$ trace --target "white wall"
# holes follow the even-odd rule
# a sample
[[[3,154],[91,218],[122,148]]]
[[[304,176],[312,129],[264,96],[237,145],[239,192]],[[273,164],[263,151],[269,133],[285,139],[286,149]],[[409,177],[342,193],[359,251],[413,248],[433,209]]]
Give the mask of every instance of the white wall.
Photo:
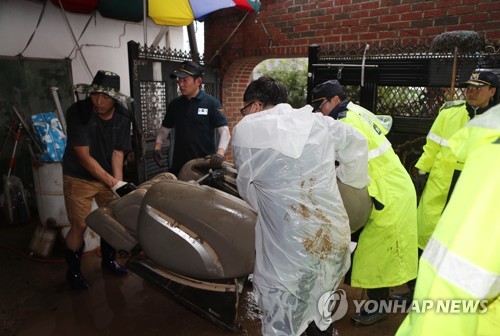
[[[65,12],[75,36],[79,41],[84,57],[90,69],[90,74],[81,55],[77,50],[73,39],[60,8],[56,6],[49,0],[46,7],[42,20],[29,46],[21,55],[26,58],[71,59],[73,83],[90,83],[95,73],[99,70],[107,70],[115,72],[121,76],[121,92],[130,95],[127,43],[132,40],[144,45],[144,27],[143,22],[136,23],[104,18],[97,12],[80,39],[80,37],[89,18],[92,14],[81,14]],[[43,1],[15,0],[0,0],[0,56],[15,56],[20,54],[27,44],[31,35],[35,29],[43,6]],[[169,27],[168,38],[170,45],[165,45],[167,39],[163,38],[159,46],[179,50],[184,48],[185,35],[183,27]],[[147,24],[147,44],[151,45],[162,28],[148,19]]]

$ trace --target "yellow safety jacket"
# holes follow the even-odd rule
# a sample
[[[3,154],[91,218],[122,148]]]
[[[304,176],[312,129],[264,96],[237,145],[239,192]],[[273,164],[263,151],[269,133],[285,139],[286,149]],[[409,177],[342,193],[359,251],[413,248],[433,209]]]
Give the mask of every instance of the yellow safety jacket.
[[[451,149],[459,161],[466,162],[449,202],[421,257],[413,303],[427,300],[434,303],[433,308],[423,311],[412,310],[400,327],[396,335],[454,335],[500,335],[500,246],[499,242],[500,232],[500,105],[476,118],[449,140]],[[455,300],[459,312],[440,311],[437,305],[453,307],[449,300]]]
[[[368,188],[369,194],[384,206],[380,211],[373,207],[370,218],[360,235],[354,255],[351,281],[351,285],[355,287],[368,288],[390,287],[400,285],[416,277],[418,264],[416,214],[416,192],[411,178],[385,136],[388,130],[374,114],[360,106],[350,102],[347,106],[347,111],[345,117],[339,116],[340,120],[350,125],[364,135],[368,143],[368,170],[370,181]]]
[[[448,141],[451,136],[465,125],[470,119],[466,106],[465,101],[449,102],[443,106],[433,124],[427,136],[426,143],[423,149],[423,153],[415,167],[426,172],[430,173],[427,182],[420,199],[417,212],[418,232],[418,245],[423,250],[432,234],[446,204],[447,199],[452,180],[453,174],[455,170],[461,170],[461,165],[457,161],[449,147]]]

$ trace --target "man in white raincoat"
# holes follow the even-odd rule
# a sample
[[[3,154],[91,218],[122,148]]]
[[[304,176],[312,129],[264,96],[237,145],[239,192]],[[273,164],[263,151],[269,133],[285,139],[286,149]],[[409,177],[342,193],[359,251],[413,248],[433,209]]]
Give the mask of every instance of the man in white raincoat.
[[[235,163],[238,170],[237,184],[239,193],[258,213],[256,228],[256,258],[253,278],[254,292],[258,304],[262,311],[262,335],[301,335],[305,330],[307,335],[319,335],[328,328],[331,336],[331,314],[328,310],[328,304],[320,304],[321,300],[332,295],[350,265],[349,257],[350,229],[347,215],[337,185],[337,178],[346,184],[356,188],[364,188],[369,182],[367,167],[367,143],[363,136],[348,125],[312,112],[311,105],[296,110],[286,103],[287,99],[286,87],[271,78],[263,76],[249,84],[244,95],[245,106],[241,111],[245,116],[234,128],[232,142],[234,149]],[[336,160],[340,165],[334,170]]]

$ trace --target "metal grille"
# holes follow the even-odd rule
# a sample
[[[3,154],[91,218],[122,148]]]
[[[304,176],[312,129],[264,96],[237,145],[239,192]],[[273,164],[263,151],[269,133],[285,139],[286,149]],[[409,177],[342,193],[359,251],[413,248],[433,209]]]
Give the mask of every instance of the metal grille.
[[[375,45],[363,45],[331,44],[323,45],[319,48],[317,56],[319,61],[325,63],[343,60],[359,60],[364,56],[368,59],[387,59],[391,60],[396,59],[402,59],[431,58],[438,59],[453,58],[453,49],[446,51],[442,50],[433,52],[431,46],[423,43],[413,44],[410,43],[406,44],[397,42]],[[500,45],[494,41],[489,41],[481,51],[464,50],[458,54],[458,57],[464,59],[480,59],[481,65],[485,66],[497,63],[499,58]]]
[[[420,87],[381,86],[377,88],[377,101],[376,110],[378,114],[388,114],[392,116],[418,117],[425,118],[435,118],[441,106],[447,101],[446,97],[448,88]],[[454,100],[465,99],[465,89],[461,88],[455,90]]]
[[[361,103],[360,102],[360,86],[354,85],[345,85],[344,88],[345,93],[348,99],[354,103],[357,104]]]
[[[332,60],[349,60],[362,58],[365,54],[366,57],[383,58],[388,58],[393,59],[395,56],[399,58],[406,58],[409,56],[419,55],[424,56],[430,53],[430,46],[422,43],[414,44],[405,44],[395,42],[397,43],[391,43],[376,45],[362,45],[332,44],[321,46],[318,53],[318,58],[322,61],[326,62]]]
[[[215,88],[215,84],[211,82],[209,83],[202,83],[202,85],[201,89],[206,93],[213,96],[216,96]]]
[[[174,49],[167,48],[163,47],[157,47],[141,45],[138,45],[138,57],[143,59],[162,60],[169,61],[180,62],[188,60],[194,60],[193,55],[191,51],[185,51]],[[204,55],[198,55],[200,64],[204,64]]]
[[[362,105],[377,114],[388,114],[399,117],[413,117],[421,119],[434,119],[437,115],[441,106],[448,100],[465,100],[465,95],[464,83],[468,78],[473,70],[477,68],[489,69],[498,73],[498,65],[500,61],[500,55],[498,46],[486,45],[481,52],[465,52],[457,55],[456,64],[456,73],[453,96],[449,98],[454,58],[451,52],[432,52],[429,45],[419,44],[415,45],[393,44],[389,43],[382,45],[357,45],[342,45],[334,44],[317,47],[311,47],[309,58],[309,69],[311,73],[308,90],[323,81],[336,78],[343,83],[348,97],[354,102]],[[362,75],[361,64],[364,59],[370,68],[366,68],[364,72],[365,87],[360,89],[360,79]],[[399,124],[395,124],[396,130]]]
[[[141,122],[143,135],[145,139],[154,138],[158,129],[160,128],[163,117],[165,115],[167,103],[167,98],[165,82],[140,82],[141,106]]]
[[[435,118],[441,106],[447,101],[446,96],[449,88],[417,87],[383,86],[377,88],[377,105],[374,113],[379,114],[387,114],[393,116],[419,117],[426,118]],[[356,85],[345,85],[344,90],[348,99],[354,103],[360,104],[361,87]],[[465,100],[465,88],[456,88],[453,100]]]

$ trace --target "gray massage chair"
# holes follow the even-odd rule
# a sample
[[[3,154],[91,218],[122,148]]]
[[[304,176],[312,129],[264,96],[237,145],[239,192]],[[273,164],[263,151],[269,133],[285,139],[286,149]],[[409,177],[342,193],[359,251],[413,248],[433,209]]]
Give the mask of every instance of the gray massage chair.
[[[132,271],[158,284],[181,303],[225,329],[235,330],[238,297],[245,278],[253,272],[256,213],[248,204],[239,197],[236,187],[236,171],[231,164],[223,163],[222,170],[211,171],[208,159],[196,159],[187,163],[176,178],[173,174],[163,173],[140,185],[137,189],[105,206],[94,210],[86,219],[87,225],[118,251],[125,252],[129,257],[128,266]],[[366,189],[356,189],[339,182],[339,187],[350,221],[352,233],[366,223],[371,211],[372,203]]]
[[[248,204],[239,198],[210,186],[215,183],[219,188],[229,190],[234,184],[234,168],[224,163],[223,170],[227,173],[216,182],[212,171],[202,176],[204,167],[208,169],[208,160],[198,159],[187,164],[178,176],[186,181],[178,180],[173,174],[163,173],[142,184],[134,191],[111,203],[92,212],[86,220],[87,224],[99,235],[105,239],[118,251],[131,253],[135,249],[140,248],[149,259],[162,268],[177,274],[198,279],[227,279],[243,277],[251,273],[253,269],[254,229],[256,214]]]
[[[236,278],[248,275],[253,271],[254,245],[254,227],[256,220],[256,214],[251,207],[237,196],[236,185],[236,172],[231,164],[223,163],[224,176],[220,178],[212,178],[208,159],[196,159],[187,163],[179,174],[179,181],[173,174],[163,173],[140,185],[136,190],[113,202],[92,212],[87,219],[87,224],[117,250],[129,253],[139,246],[147,257],[159,266],[177,274],[198,279],[223,279]],[[356,189],[339,182],[339,188],[350,219],[351,231],[355,231],[365,224],[371,212],[371,201],[366,189]]]

